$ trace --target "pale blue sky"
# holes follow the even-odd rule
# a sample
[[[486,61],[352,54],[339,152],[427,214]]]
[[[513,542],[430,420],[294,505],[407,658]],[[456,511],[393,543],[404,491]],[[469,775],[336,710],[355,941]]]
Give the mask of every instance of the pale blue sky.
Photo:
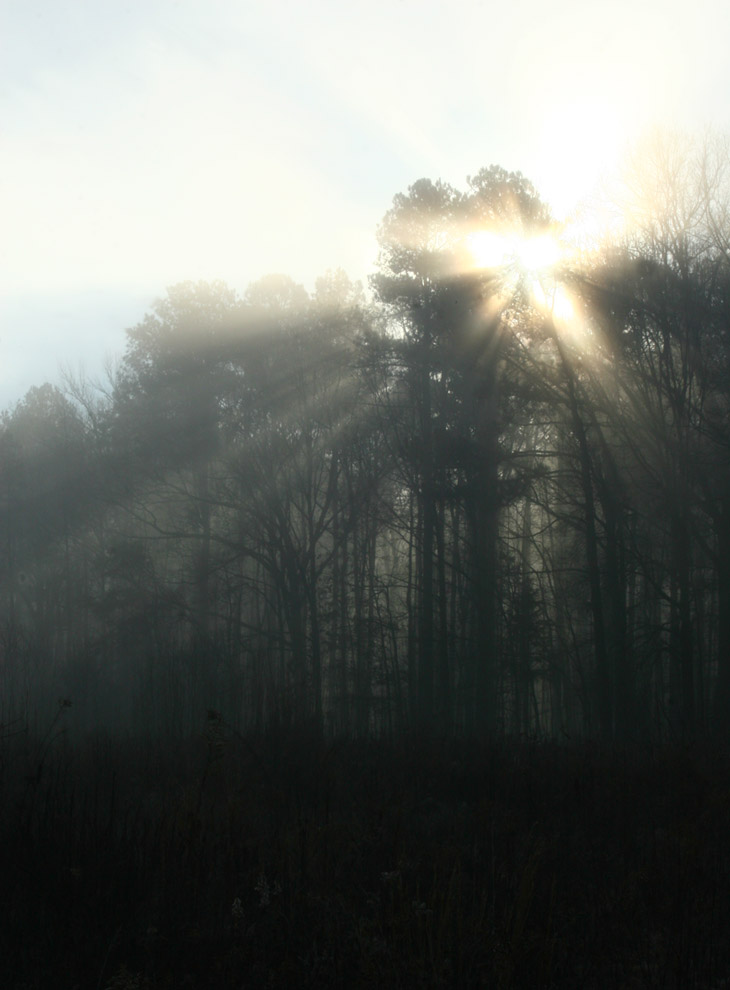
[[[59,362],[97,374],[105,356],[122,353],[125,327],[138,323],[152,299],[180,279],[222,278],[238,289],[269,271],[284,271],[311,287],[316,276],[337,265],[364,281],[375,263],[375,229],[395,194],[423,175],[463,186],[467,176],[492,163],[523,171],[560,215],[569,211],[629,142],[651,123],[730,130],[730,70],[725,50],[730,39],[730,8],[724,0],[604,2],[434,2],[415,0],[343,4],[338,0],[302,0],[264,3],[227,0],[65,0],[0,0],[0,249],[0,409],[20,398],[30,385],[58,379]]]

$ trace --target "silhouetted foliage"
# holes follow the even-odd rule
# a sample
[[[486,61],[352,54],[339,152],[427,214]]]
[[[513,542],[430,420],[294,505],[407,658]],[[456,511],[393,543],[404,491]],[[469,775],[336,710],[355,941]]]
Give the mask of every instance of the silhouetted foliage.
[[[75,694],[79,729],[102,723],[175,737],[191,731],[203,703],[221,711],[235,728],[309,724],[317,733],[584,736],[611,740],[724,735],[730,718],[730,478],[728,466],[728,289],[726,156],[720,144],[690,151],[669,141],[647,153],[649,179],[634,178],[624,210],[634,218],[631,236],[589,257],[567,259],[550,276],[580,307],[582,338],[565,332],[535,292],[534,277],[515,257],[481,269],[469,256],[469,236],[486,230],[515,242],[551,232],[550,213],[526,178],[492,165],[469,179],[464,192],[423,178],[396,196],[379,229],[380,253],[371,303],[343,272],[328,272],[311,294],[285,275],[268,275],[239,294],[221,282],[174,285],[127,336],[127,350],[105,396],[78,382],[66,396],[49,384],[33,390],[2,419],[0,476],[3,576],[0,598],[4,719],[27,718],[56,694]]]

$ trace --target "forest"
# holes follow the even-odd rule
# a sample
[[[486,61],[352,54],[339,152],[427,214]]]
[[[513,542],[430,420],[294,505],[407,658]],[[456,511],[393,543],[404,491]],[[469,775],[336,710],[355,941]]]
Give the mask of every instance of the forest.
[[[470,233],[491,231],[533,242],[553,230],[549,212],[524,177],[491,166],[469,179],[466,193],[425,179],[396,196],[379,229],[380,254],[371,299],[340,270],[324,274],[311,295],[285,275],[271,275],[249,285],[242,298],[221,282],[175,284],[127,334],[126,352],[102,389],[83,381],[40,385],[3,415],[0,433],[0,665],[2,724],[32,717],[59,696],[73,701],[75,725],[183,738],[198,726],[201,708],[213,709],[238,731],[302,724],[329,735],[390,736],[412,731],[450,735],[662,740],[724,735],[730,725],[730,221],[726,159],[719,145],[688,150],[666,140],[644,166],[631,235],[593,251],[564,253],[548,273],[530,271],[513,249],[492,266],[463,263]]]
[[[73,376],[33,388],[0,419],[0,767],[8,890],[16,890],[6,949],[16,987],[44,986],[73,969],[68,987],[259,986],[724,986],[730,963],[724,890],[730,871],[724,840],[730,765],[723,761],[730,734],[730,151],[720,139],[693,145],[665,137],[650,147],[611,208],[622,224],[597,240],[566,237],[527,178],[497,166],[482,168],[461,189],[423,178],[395,196],[378,229],[379,258],[367,292],[339,269],[323,274],[311,292],[279,273],[250,283],[242,296],[221,281],[176,283],[126,333],[126,351],[101,383]],[[49,883],[53,891],[44,965],[16,940]],[[85,956],[90,920],[79,902],[92,903],[106,926]]]

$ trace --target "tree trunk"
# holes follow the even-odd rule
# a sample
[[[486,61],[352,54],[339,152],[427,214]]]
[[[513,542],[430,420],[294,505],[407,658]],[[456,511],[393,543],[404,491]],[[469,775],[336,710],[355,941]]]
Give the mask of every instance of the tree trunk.
[[[420,441],[422,445],[421,484],[420,500],[422,535],[421,564],[419,585],[418,654],[418,703],[417,718],[419,731],[426,733],[433,729],[434,705],[434,541],[436,518],[431,410],[431,393],[428,369],[425,362],[420,375]]]
[[[717,575],[718,623],[717,648],[717,678],[715,688],[713,711],[714,733],[721,742],[730,742],[730,507],[724,507],[716,521],[717,547],[716,571]]]
[[[675,721],[674,730],[682,740],[691,739],[695,730],[695,705],[693,635],[691,605],[690,543],[686,520],[674,512],[671,527],[672,551],[672,568],[675,586],[675,593],[672,598],[672,614],[670,652],[675,669],[673,691]]]
[[[449,633],[447,592],[445,566],[445,539],[444,504],[442,499],[438,509],[436,521],[437,566],[439,619],[438,638],[438,723],[440,732],[445,736],[450,734],[453,722],[452,705],[451,668],[449,654]]]
[[[477,427],[479,463],[475,471],[474,495],[476,504],[472,506],[472,517],[475,563],[475,619],[476,627],[473,725],[478,734],[490,738],[495,734],[497,716],[497,563],[499,502],[498,495],[498,431],[497,368],[496,351],[489,355],[482,369],[482,377],[478,394],[478,422]]]

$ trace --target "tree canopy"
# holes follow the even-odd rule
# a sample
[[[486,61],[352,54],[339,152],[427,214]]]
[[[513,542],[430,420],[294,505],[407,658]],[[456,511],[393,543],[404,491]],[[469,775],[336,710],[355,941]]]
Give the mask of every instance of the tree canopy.
[[[323,274],[311,294],[285,274],[267,275],[239,294],[221,281],[174,284],[127,334],[127,350],[105,395],[88,386],[35,388],[0,421],[0,676],[6,705],[14,714],[52,694],[79,694],[85,719],[182,734],[195,723],[199,705],[221,712],[241,730],[289,722],[346,734],[422,733],[599,737],[607,741],[725,735],[730,724],[730,214],[728,153],[721,141],[689,147],[667,138],[655,141],[626,180],[615,209],[628,221],[624,231],[590,252],[574,250],[527,178],[493,165],[469,177],[463,190],[424,177],[395,197],[378,230],[379,256],[369,295],[340,270]],[[475,236],[501,246],[490,256],[474,252]]]

